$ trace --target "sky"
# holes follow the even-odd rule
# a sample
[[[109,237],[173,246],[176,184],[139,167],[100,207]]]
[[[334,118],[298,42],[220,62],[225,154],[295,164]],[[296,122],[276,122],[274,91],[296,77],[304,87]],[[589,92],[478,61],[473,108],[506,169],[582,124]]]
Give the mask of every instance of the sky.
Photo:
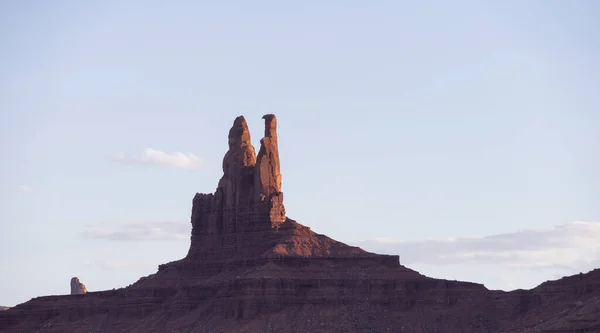
[[[236,116],[245,115],[256,147],[263,132],[262,114],[277,114],[283,189],[288,216],[322,234],[373,251],[400,255],[401,263],[429,276],[478,282],[492,289],[531,288],[544,281],[600,267],[600,19],[599,1],[521,0],[491,1],[218,1],[7,1],[0,1],[0,305],[13,306],[38,296],[69,293],[69,280],[75,275],[92,291],[124,287],[156,271],[157,265],[185,257],[189,244],[191,203],[195,192],[213,193],[222,174],[221,161],[227,149],[227,134]]]

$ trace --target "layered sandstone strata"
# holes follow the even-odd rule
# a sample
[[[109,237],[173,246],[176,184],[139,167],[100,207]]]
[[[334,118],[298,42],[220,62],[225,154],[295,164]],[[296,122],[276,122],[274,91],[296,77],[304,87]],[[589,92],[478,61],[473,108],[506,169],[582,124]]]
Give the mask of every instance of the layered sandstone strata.
[[[600,332],[600,270],[543,284],[534,289],[510,292],[490,291],[480,284],[429,278],[401,265],[398,256],[373,254],[317,233],[285,216],[275,115],[266,115],[264,137],[257,155],[252,144],[247,124],[243,117],[236,118],[228,136],[229,148],[223,160],[223,175],[214,193],[195,195],[192,205],[192,231],[190,248],[185,258],[159,266],[158,272],[141,279],[129,287],[115,290],[72,295],[39,297],[0,313],[0,332],[219,332],[418,332]]]

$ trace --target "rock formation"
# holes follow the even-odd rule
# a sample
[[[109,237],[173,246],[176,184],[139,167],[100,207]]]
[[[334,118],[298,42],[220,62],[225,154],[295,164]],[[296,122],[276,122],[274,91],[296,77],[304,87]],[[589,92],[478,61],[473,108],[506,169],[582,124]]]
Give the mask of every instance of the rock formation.
[[[259,151],[254,175],[255,193],[255,203],[263,206],[268,215],[272,227],[277,227],[285,221],[286,217],[283,202],[283,194],[281,191],[281,180],[277,133],[276,129],[277,123],[275,115],[270,114],[263,116],[265,123],[265,132],[264,137],[261,141],[261,147]]]
[[[479,284],[430,278],[401,265],[398,256],[374,254],[316,233],[287,217],[283,201],[276,119],[274,115],[266,115],[264,137],[257,155],[252,145],[247,123],[243,117],[236,118],[228,136],[229,148],[223,160],[223,174],[214,193],[195,195],[192,203],[190,248],[184,259],[160,265],[157,272],[121,289],[72,295],[39,297],[0,313],[0,331],[5,332],[241,332],[552,332],[600,332],[600,270],[545,283],[534,289],[509,292],[491,291]]]
[[[70,294],[73,295],[83,294],[87,293],[87,290],[84,284],[79,281],[79,278],[75,277],[74,276],[71,280],[70,284],[71,290]]]
[[[161,269],[177,266],[189,267],[209,264],[220,267],[233,262],[280,256],[310,256],[347,255],[368,256],[382,260],[398,261],[398,256],[382,256],[368,253],[358,248],[348,246],[319,235],[314,236],[307,228],[286,217],[284,208],[276,126],[277,122],[275,115],[264,115],[265,129],[258,156],[255,154],[246,120],[241,116],[236,118],[228,136],[229,148],[223,160],[223,175],[214,194],[196,194],[193,200],[191,221],[192,225],[191,245],[187,256],[180,262],[162,266]],[[302,232],[313,237],[312,243],[293,242],[301,237]]]
[[[273,227],[277,227],[286,221],[281,184],[276,128],[276,119],[274,115],[265,115],[265,137],[261,141],[261,147],[257,159],[254,148],[251,142],[246,120],[241,116],[236,118],[229,132],[229,149],[223,160],[223,175],[215,192],[210,194],[196,194],[193,201],[192,214],[192,243],[187,258],[194,260],[213,260],[220,262],[247,257],[255,257],[269,249],[269,241],[274,242],[277,237],[273,232]]]

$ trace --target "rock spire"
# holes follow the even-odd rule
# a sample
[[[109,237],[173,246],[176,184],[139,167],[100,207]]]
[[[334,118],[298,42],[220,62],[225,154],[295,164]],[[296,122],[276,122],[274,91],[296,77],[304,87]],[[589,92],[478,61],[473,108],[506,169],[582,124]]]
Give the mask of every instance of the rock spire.
[[[220,256],[246,256],[260,252],[268,247],[268,239],[272,239],[271,231],[277,231],[286,220],[281,181],[278,141],[276,128],[277,122],[275,115],[269,114],[262,117],[265,121],[265,129],[258,156],[252,144],[249,129],[244,117],[240,116],[235,119],[228,135],[228,150],[223,159],[223,175],[214,194],[195,194],[192,211],[192,242],[188,256],[221,260]],[[258,236],[257,232],[262,232],[262,240],[258,238],[249,242],[247,232]]]
[[[269,114],[262,117],[265,121],[265,128],[264,137],[261,141],[261,146],[258,155],[254,174],[255,196],[255,203],[263,205],[268,212],[269,218],[273,227],[277,227],[286,220],[283,202],[283,194],[281,191],[281,179],[277,132],[277,120],[274,114]]]
[[[84,284],[79,281],[78,277],[73,277],[70,282],[71,291],[70,294],[73,295],[83,294],[87,293],[87,290]]]
[[[229,132],[228,140],[229,148],[223,159],[223,170],[224,174],[219,183],[217,191],[222,193],[224,207],[231,209],[242,206],[248,206],[251,201],[253,182],[253,172],[256,161],[256,157],[255,150],[251,142],[250,133],[244,116],[239,116],[235,120],[233,125]]]

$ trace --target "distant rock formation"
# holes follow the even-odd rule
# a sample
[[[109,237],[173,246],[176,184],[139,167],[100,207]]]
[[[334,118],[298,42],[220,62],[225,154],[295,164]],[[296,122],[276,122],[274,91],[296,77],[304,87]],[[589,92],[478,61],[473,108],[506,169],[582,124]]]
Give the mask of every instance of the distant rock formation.
[[[71,290],[70,294],[73,295],[83,294],[87,293],[87,290],[84,284],[80,282],[79,278],[74,276],[71,280],[70,284]]]
[[[0,311],[2,311],[10,309],[10,307],[2,306],[0,306]]]
[[[430,278],[401,265],[398,256],[371,253],[319,234],[287,217],[283,201],[276,119],[274,115],[265,115],[265,132],[257,155],[252,143],[246,120],[240,116],[235,119],[228,135],[228,150],[223,160],[223,174],[214,193],[196,194],[193,199],[191,217],[192,231],[189,251],[183,259],[160,265],[157,272],[121,289],[87,293],[84,297],[67,295],[39,297],[0,313],[0,331],[4,333],[31,332],[58,333],[69,332],[128,333],[189,332],[199,333],[218,332],[320,333],[331,332],[410,332],[513,333],[517,332],[578,333],[600,332],[600,270],[544,283],[534,289],[509,292],[491,291],[480,284]],[[86,290],[76,277],[72,279],[72,290]],[[335,189],[328,189],[323,199],[335,197]]]

